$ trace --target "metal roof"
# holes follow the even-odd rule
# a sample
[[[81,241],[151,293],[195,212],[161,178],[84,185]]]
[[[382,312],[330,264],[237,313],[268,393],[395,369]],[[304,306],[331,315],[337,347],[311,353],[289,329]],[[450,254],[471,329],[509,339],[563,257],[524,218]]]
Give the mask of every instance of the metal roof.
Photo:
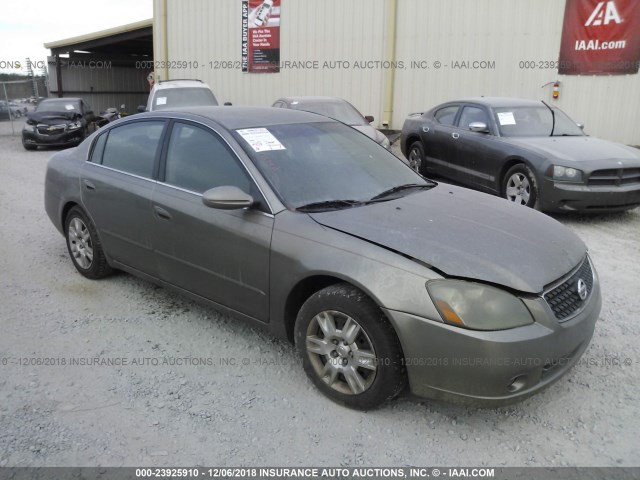
[[[56,41],[45,43],[44,47],[51,50],[53,55],[69,53],[78,50],[94,53],[125,55],[129,54],[142,55],[153,55],[153,19],[148,19],[92,33]]]

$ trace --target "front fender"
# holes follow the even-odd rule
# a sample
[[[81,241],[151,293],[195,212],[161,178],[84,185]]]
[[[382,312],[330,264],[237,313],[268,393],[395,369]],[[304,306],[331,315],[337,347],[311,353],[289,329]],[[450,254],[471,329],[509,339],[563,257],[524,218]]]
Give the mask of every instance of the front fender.
[[[440,317],[427,292],[425,282],[431,279],[443,277],[426,266],[390,250],[353,236],[321,225],[305,214],[286,211],[276,216],[272,244],[270,284],[271,299],[270,308],[271,328],[277,334],[286,338],[285,309],[289,294],[304,279],[315,276],[334,277],[349,283],[364,291],[381,308],[405,312],[440,322]]]

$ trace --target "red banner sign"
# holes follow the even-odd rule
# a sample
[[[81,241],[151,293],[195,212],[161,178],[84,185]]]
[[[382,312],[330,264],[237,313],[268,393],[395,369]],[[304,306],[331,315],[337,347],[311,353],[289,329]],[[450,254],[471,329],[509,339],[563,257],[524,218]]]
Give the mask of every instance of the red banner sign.
[[[638,73],[640,61],[640,0],[566,0],[565,12],[559,63],[559,73],[568,75],[631,74]]]
[[[242,0],[242,71],[256,73],[272,73],[279,72],[280,56],[280,18],[281,0]]]

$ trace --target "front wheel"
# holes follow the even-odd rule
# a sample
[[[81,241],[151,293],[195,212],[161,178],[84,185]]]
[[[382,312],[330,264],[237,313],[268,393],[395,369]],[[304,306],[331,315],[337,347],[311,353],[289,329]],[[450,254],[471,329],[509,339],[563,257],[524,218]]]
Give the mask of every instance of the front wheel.
[[[404,368],[402,351],[396,333],[378,306],[361,291],[348,284],[337,284],[326,288],[311,296],[303,305],[298,315],[295,328],[295,340],[306,374],[319,390],[333,400],[348,407],[360,409],[372,409],[397,396],[406,384],[406,373]]]
[[[67,215],[65,223],[66,241],[69,254],[76,269],[84,276],[91,279],[99,279],[104,277],[111,273],[111,269],[108,264],[94,225],[85,213],[79,207],[73,207]]]
[[[22,140],[22,144],[26,151],[27,150],[32,151],[37,149],[37,145],[30,144],[26,143],[24,137]]]
[[[534,208],[538,199],[538,193],[536,179],[534,174],[529,167],[523,164],[517,164],[510,168],[507,172],[504,178],[503,189],[503,197],[512,202],[521,205]]]

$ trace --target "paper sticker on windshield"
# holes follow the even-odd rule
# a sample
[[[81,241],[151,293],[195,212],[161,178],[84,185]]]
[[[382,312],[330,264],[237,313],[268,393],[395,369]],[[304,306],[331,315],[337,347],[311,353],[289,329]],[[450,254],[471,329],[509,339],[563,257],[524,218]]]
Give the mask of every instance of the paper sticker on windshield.
[[[516,125],[516,123],[513,112],[498,112],[498,117],[500,125]]]
[[[158,97],[156,103],[156,105],[165,105],[167,101],[167,98],[165,97]]]
[[[266,128],[254,128],[248,129],[238,130],[238,132],[249,145],[253,148],[255,152],[259,152],[277,150],[287,150]]]
[[[71,110],[75,110],[75,109],[74,105],[70,104],[66,104],[65,107],[65,109],[70,111]]]

